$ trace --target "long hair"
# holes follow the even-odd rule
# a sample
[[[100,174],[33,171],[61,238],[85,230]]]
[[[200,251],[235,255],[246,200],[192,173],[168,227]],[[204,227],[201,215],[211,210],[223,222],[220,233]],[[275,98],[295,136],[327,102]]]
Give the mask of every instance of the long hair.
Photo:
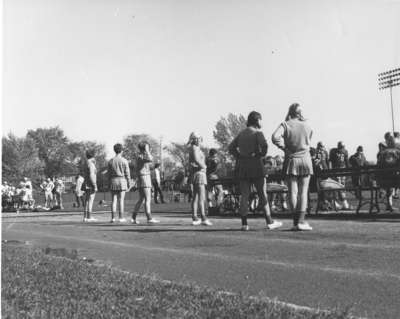
[[[296,118],[300,120],[300,121],[304,121],[305,119],[302,114],[302,110],[299,104],[298,103],[294,103],[290,105],[288,112],[286,116],[285,121]]]

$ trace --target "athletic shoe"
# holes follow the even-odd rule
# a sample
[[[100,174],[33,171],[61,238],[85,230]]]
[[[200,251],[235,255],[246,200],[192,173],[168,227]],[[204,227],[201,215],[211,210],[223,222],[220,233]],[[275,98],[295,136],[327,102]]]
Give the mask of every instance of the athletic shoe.
[[[118,220],[120,221],[118,222],[122,223],[126,223],[128,221],[124,218],[122,218]]]
[[[214,225],[210,222],[211,221],[207,219],[201,222],[201,224],[205,226],[210,226]]]
[[[242,225],[241,230],[244,231],[249,231],[250,229],[251,228],[247,225]]]
[[[201,225],[202,221],[201,223],[201,220],[197,219],[199,220],[194,220],[192,221],[192,225],[195,226]]]
[[[273,223],[267,225],[266,228],[270,230],[276,229],[282,226],[282,222],[277,221],[273,221]]]
[[[115,223],[116,221],[115,217],[114,219],[113,217],[110,221],[110,223]]]
[[[313,228],[306,222],[302,222],[304,223],[299,223],[297,226],[298,230],[303,231],[311,231]]]
[[[146,222],[149,224],[155,224],[160,223],[160,221],[153,218],[149,220]]]
[[[86,221],[89,222],[93,222],[98,221],[96,218],[90,217],[92,218],[87,218]]]
[[[130,222],[135,225],[139,225],[141,223],[135,219],[131,218]]]

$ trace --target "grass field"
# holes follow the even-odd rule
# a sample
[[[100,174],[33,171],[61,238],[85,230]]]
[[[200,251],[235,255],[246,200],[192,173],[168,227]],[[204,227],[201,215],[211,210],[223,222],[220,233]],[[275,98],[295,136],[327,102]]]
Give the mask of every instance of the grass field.
[[[38,249],[34,250],[12,245],[3,245],[2,256],[2,318],[58,318],[62,319],[81,318],[278,318],[305,318],[324,319],[351,318],[347,312],[331,311],[321,311],[290,306],[265,298],[250,297],[242,294],[230,294],[189,284],[185,285],[160,280],[153,276],[143,276],[128,273],[104,266],[92,265],[83,260],[46,255]]]
[[[359,317],[397,319],[400,312],[400,214],[375,214],[344,212],[308,216],[313,232],[290,232],[291,220],[289,213],[280,213],[273,216],[283,222],[283,227],[276,231],[265,231],[265,221],[260,214],[252,215],[249,221],[251,231],[240,232],[240,221],[237,215],[228,213],[221,216],[212,216],[213,227],[192,227],[189,203],[170,203],[152,206],[154,214],[162,223],[155,226],[122,223],[110,224],[109,206],[99,206],[98,201],[105,195],[97,194],[94,216],[99,220],[94,223],[82,223],[82,216],[78,209],[70,209],[72,202],[66,200],[66,210],[40,213],[2,213],[2,220],[3,254],[2,282],[3,296],[3,317],[14,318],[97,317],[145,317],[227,318],[264,317],[267,310],[270,318],[340,318],[349,316],[347,309]],[[108,299],[119,304],[124,313],[109,313],[108,305],[98,305]],[[126,215],[131,211],[137,193],[129,193]],[[311,309],[339,309],[332,312],[317,312]],[[70,258],[56,258],[52,256],[58,251],[73,252],[56,254]],[[138,287],[150,294],[144,299]],[[145,215],[141,213],[138,220],[145,221]],[[13,245],[14,240],[27,245]],[[31,249],[27,254],[20,246]],[[185,300],[180,300],[179,294],[185,294]],[[41,251],[48,249],[51,256]],[[69,309],[67,314],[59,309]],[[100,316],[97,309],[102,309]]]

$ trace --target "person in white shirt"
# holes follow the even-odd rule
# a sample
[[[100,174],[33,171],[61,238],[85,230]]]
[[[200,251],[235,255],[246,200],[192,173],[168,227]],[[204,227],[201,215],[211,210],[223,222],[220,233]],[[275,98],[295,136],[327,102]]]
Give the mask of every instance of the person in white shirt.
[[[158,194],[162,203],[165,203],[162,191],[160,185],[161,187],[161,177],[160,168],[159,170],[160,164],[158,163],[156,163],[153,170],[152,179],[152,183],[154,190],[154,201],[157,205],[158,201]]]
[[[46,209],[50,209],[52,208],[53,194],[52,192],[54,187],[54,183],[52,182],[51,178],[47,178],[40,186],[43,191],[44,191],[45,199],[45,207]]]
[[[76,198],[77,206],[78,207],[80,207],[81,203],[83,208],[85,205],[84,194],[84,190],[83,192],[82,187],[84,180],[83,175],[82,177],[79,173],[76,177],[76,182],[74,192]]]
[[[29,208],[33,208],[34,205],[33,190],[32,182],[26,177],[24,177],[23,183],[22,181],[24,195],[22,199],[23,202],[28,204]]]
[[[63,208],[62,193],[63,193],[65,188],[64,183],[62,179],[58,177],[58,179],[56,176],[55,180],[54,185],[55,205],[59,207],[61,209],[65,209]]]

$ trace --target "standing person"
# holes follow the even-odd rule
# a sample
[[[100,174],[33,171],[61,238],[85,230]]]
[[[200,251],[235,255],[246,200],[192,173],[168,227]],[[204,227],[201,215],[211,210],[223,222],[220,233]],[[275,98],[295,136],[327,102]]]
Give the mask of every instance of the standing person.
[[[55,178],[54,187],[54,193],[55,205],[59,207],[60,209],[64,209],[63,204],[62,197],[62,193],[63,193],[65,188],[63,180],[59,177],[57,177]]]
[[[96,164],[94,156],[95,156],[95,151],[91,149],[86,151],[86,156],[87,160],[84,166],[84,182],[81,188],[84,190],[85,194],[84,219],[83,217],[83,222],[88,222],[97,221],[97,219],[91,217],[92,210],[95,197],[97,190],[98,192],[97,183],[97,171]]]
[[[396,131],[393,136],[394,136],[394,140],[395,146],[396,148],[400,149],[400,132]]]
[[[78,209],[79,208],[81,204],[83,208],[84,206],[85,208],[84,192],[82,189],[82,187],[84,180],[83,176],[82,176],[79,174],[75,177],[76,179],[74,192],[76,199]]]
[[[378,159],[377,166],[383,168],[391,168],[400,166],[400,149],[396,148],[394,138],[392,135],[388,139],[387,147],[379,151],[378,155]],[[393,198],[395,190],[395,186],[399,185],[400,177],[390,172],[379,173],[378,178],[379,186],[386,190],[386,197],[387,201],[386,206],[386,210],[393,212]]]
[[[317,167],[320,171],[324,170],[329,169],[329,155],[327,150],[322,142],[318,142],[317,145],[315,156],[315,160],[314,161],[315,167]]]
[[[329,160],[331,164],[331,168],[347,168],[350,166],[349,163],[348,151],[347,151],[343,142],[339,141],[336,148],[331,149],[329,156]],[[341,201],[341,205],[335,203],[336,207],[340,209],[349,210],[350,206],[347,200],[345,191],[339,191],[339,200]],[[338,182],[344,186],[346,186],[346,176],[339,176],[335,178]]]
[[[206,173],[206,166],[204,153],[200,149],[201,138],[199,134],[192,132],[189,137],[188,143],[189,147],[189,179],[191,183],[193,192],[192,200],[191,204],[192,212],[192,225],[196,226],[199,225],[212,226],[212,224],[209,219],[208,220],[205,213],[206,191],[207,180]],[[201,220],[198,219],[198,210],[200,210]]]
[[[214,181],[219,179],[217,172],[219,165],[219,161],[217,155],[217,150],[212,147],[209,151],[209,155],[206,160],[206,171],[207,181],[208,185],[210,185],[210,181]],[[209,210],[211,207],[212,209],[214,191],[215,192],[216,204],[216,209],[219,210],[222,204],[223,198],[223,188],[221,184],[214,184],[213,186],[208,186],[208,195],[207,197]]]
[[[33,197],[33,186],[31,181],[28,177],[24,177],[23,185],[24,184],[26,198],[25,199],[28,204],[30,209],[34,208],[34,205],[35,201]]]
[[[365,156],[363,152],[363,148],[362,146],[358,146],[355,154],[351,155],[349,159],[349,162],[352,168],[360,168],[366,165],[367,163]],[[359,174],[355,174],[357,175],[352,175],[352,183],[354,187],[358,187],[362,186],[362,176]],[[356,190],[356,197],[359,198],[361,197],[361,191]]]
[[[138,213],[143,203],[144,203],[144,211],[146,215],[148,224],[155,224],[160,222],[153,218],[151,212],[151,190],[152,186],[151,179],[150,165],[153,159],[153,158],[150,152],[150,147],[148,142],[144,141],[138,144],[139,152],[136,165],[136,171],[138,178],[138,184],[139,198],[135,206],[131,221],[134,224],[140,224],[136,219]]]
[[[292,229],[306,231],[312,230],[312,228],[305,220],[306,211],[308,204],[308,193],[310,178],[313,172],[312,162],[310,152],[310,145],[312,134],[312,130],[302,114],[302,109],[299,104],[295,103],[290,106],[285,120],[272,135],[272,142],[279,148],[285,152],[285,161],[283,171],[288,181],[290,208],[293,214],[293,221],[294,225]]]
[[[44,191],[45,201],[45,209],[49,210],[52,209],[53,195],[54,184],[51,179],[51,178],[48,177],[46,180],[44,180],[40,186],[40,188]]]
[[[239,186],[241,195],[240,204],[240,210],[242,225],[242,230],[246,231],[250,229],[247,223],[247,218],[249,207],[249,198],[252,185],[254,185],[257,192],[260,204],[259,206],[264,213],[267,225],[267,229],[275,229],[280,227],[283,223],[273,220],[270,214],[270,209],[267,194],[267,189],[263,159],[267,155],[268,146],[265,137],[261,130],[261,114],[255,111],[249,113],[247,121],[247,127],[238,134],[230,144],[228,149],[230,154],[234,156],[236,160],[236,176],[239,181]]]
[[[126,220],[123,216],[124,212],[124,201],[125,193],[130,187],[130,173],[129,164],[127,160],[122,156],[122,146],[119,142],[113,146],[116,156],[109,161],[108,166],[109,187],[111,191],[112,198],[111,219],[111,223],[116,222],[115,215],[118,205],[119,222],[126,222]]]
[[[159,203],[158,200],[158,194],[162,203],[165,203],[163,195],[161,188],[161,179],[160,164],[158,163],[157,162],[154,166],[152,179],[152,183],[154,190],[154,201],[157,205]]]

